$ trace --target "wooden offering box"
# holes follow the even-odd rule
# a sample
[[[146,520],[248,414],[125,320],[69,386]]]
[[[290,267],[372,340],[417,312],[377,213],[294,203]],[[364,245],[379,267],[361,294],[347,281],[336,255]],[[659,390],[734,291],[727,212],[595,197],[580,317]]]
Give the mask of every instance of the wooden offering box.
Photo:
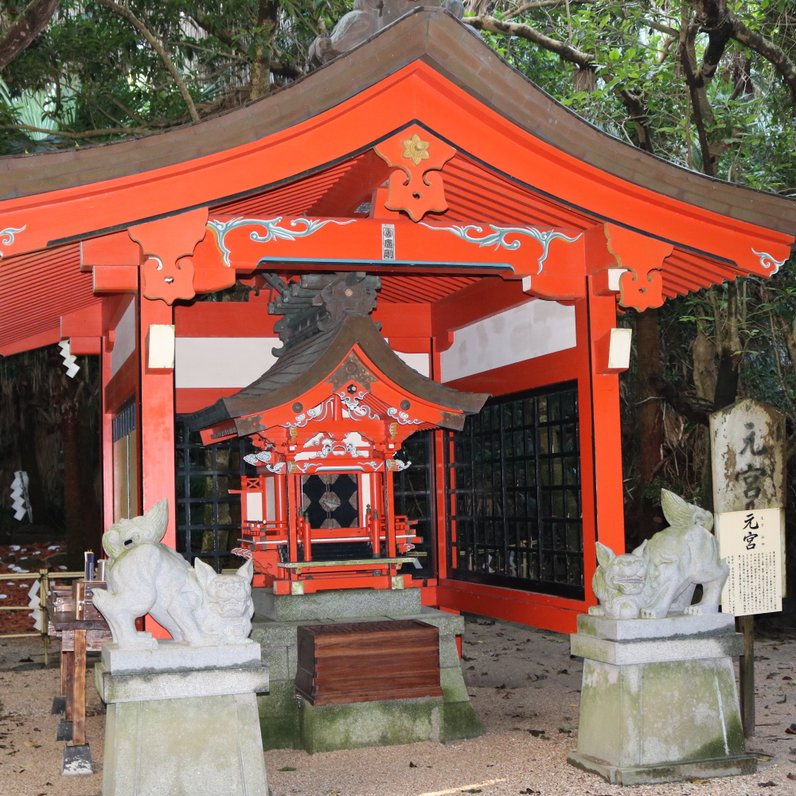
[[[441,696],[437,627],[415,620],[386,620],[369,622],[303,626],[298,628],[298,666],[296,680],[296,691],[313,705],[322,705],[409,698]]]
[[[73,585],[65,583],[53,583],[51,580],[50,590],[51,610],[58,613],[74,612],[75,608],[75,601]]]

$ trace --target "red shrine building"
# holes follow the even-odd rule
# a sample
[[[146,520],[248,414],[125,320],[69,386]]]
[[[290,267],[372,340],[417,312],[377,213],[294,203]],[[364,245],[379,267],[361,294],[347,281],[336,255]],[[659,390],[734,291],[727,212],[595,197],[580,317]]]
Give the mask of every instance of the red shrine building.
[[[624,543],[618,388],[631,345],[620,311],[660,306],[666,299],[741,276],[769,277],[789,258],[796,234],[796,202],[709,179],[659,160],[604,134],[568,111],[513,70],[465,26],[441,9],[417,9],[289,87],[239,110],[158,135],[86,149],[0,159],[0,353],[7,355],[68,340],[72,353],[96,356],[101,361],[104,510],[106,525],[168,498],[171,512],[167,541],[186,554],[229,566],[231,549],[241,548],[256,561],[256,585],[284,595],[347,588],[421,588],[424,603],[568,632],[594,598],[591,589],[597,539],[618,550]]]

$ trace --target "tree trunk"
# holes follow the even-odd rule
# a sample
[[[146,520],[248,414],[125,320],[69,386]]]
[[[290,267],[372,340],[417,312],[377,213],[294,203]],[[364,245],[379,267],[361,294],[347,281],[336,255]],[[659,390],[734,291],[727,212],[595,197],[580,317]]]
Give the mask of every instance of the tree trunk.
[[[34,41],[46,26],[58,7],[60,0],[32,0],[21,14],[0,39],[0,72]]]
[[[270,0],[260,0],[258,7],[258,13],[256,33],[258,38],[251,66],[251,75],[249,95],[249,100],[255,100],[267,93],[270,87],[271,62],[273,41],[277,29],[279,4]]]
[[[102,513],[101,441],[99,429],[98,404],[96,401],[84,404],[78,428],[79,435],[78,450],[84,465],[79,472],[79,483],[84,542],[88,548],[94,550],[97,558],[101,555],[101,543],[103,531]],[[92,413],[94,417],[89,417],[86,413]]]
[[[715,411],[721,409],[735,402],[737,396],[739,377],[740,358],[737,353],[724,348],[721,352],[719,359],[714,404]]]
[[[632,504],[628,508],[626,527],[626,548],[631,550],[662,527],[660,511],[656,508],[660,500],[648,489],[660,469],[664,439],[661,400],[656,386],[662,379],[660,334],[658,310],[653,308],[636,315],[636,403],[637,407],[635,435],[638,449],[638,475]]]
[[[639,479],[642,486],[649,485],[657,473],[662,460],[663,434],[662,412],[658,392],[653,385],[662,377],[659,318],[657,309],[649,309],[637,315],[636,326],[638,392],[638,437],[640,445]]]
[[[76,410],[72,409],[63,415],[61,428],[62,432],[64,478],[64,522],[66,534],[67,565],[71,571],[83,569],[83,554],[85,550],[93,550],[97,559],[101,553],[101,530],[99,503],[95,481],[99,458],[97,433],[88,423],[82,422]]]

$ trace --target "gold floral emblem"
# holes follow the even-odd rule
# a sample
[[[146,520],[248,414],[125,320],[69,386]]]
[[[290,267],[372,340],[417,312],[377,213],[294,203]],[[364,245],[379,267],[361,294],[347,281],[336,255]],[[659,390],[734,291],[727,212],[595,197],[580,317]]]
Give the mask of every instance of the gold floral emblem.
[[[429,142],[421,140],[416,133],[411,138],[403,141],[403,148],[402,157],[411,160],[416,167],[421,161],[429,159]]]

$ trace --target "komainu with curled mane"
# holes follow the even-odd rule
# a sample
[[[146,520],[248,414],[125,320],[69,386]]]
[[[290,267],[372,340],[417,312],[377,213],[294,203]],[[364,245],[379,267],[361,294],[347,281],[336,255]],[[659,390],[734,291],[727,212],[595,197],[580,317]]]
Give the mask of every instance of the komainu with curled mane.
[[[157,643],[150,633],[135,630],[135,619],[148,613],[170,633],[174,640],[192,646],[203,646],[244,641],[250,633],[253,610],[251,595],[252,562],[248,561],[233,575],[219,575],[208,565],[197,558],[193,569],[179,553],[161,543],[168,521],[168,505],[164,499],[143,516],[120,520],[112,525],[103,536],[103,548],[108,556],[107,591],[96,590],[93,595],[94,603],[109,623],[115,644],[128,648],[155,648]]]
[[[616,555],[608,546],[597,543],[598,567],[593,578],[593,589],[601,605],[589,608],[589,614],[620,619],[645,618],[661,618],[671,614],[691,615],[717,612],[723,587],[728,575],[727,563],[719,559],[717,541],[712,533],[713,517],[711,513],[684,500],[668,490],[661,490],[661,503],[664,515],[670,526],[654,535],[629,554]],[[697,584],[703,586],[700,602],[691,604]]]

